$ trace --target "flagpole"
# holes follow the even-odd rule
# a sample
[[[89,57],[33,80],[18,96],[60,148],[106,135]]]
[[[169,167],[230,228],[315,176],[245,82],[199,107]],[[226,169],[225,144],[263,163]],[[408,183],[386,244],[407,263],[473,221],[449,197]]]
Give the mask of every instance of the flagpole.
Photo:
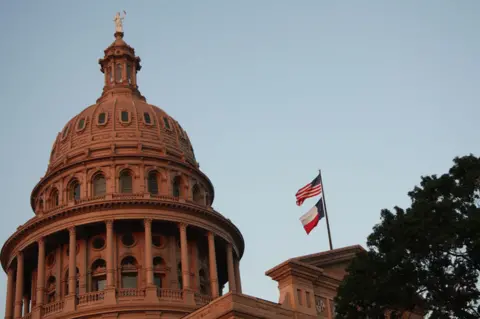
[[[326,202],[325,190],[322,178],[321,170],[319,169],[320,182],[321,182],[322,187],[323,199],[323,203],[325,214],[327,229],[329,242],[330,250],[334,250],[333,249],[331,234],[330,229],[328,216]]]

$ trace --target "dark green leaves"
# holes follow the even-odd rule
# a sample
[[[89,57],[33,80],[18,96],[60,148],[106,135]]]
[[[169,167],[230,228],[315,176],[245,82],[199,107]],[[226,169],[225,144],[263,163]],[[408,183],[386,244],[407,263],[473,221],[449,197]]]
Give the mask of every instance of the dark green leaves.
[[[392,211],[384,209],[381,213],[381,222],[373,228],[373,233],[367,238],[369,251],[358,256],[349,267],[349,273],[339,289],[336,301],[337,317],[344,318],[381,318],[387,310],[393,310],[392,317],[400,316],[403,311],[410,311],[421,306],[433,318],[480,318],[478,305],[480,300],[478,283],[480,268],[480,158],[470,155],[454,159],[454,164],[447,174],[422,177],[420,184],[408,193],[412,201],[411,206],[405,210],[397,207]]]

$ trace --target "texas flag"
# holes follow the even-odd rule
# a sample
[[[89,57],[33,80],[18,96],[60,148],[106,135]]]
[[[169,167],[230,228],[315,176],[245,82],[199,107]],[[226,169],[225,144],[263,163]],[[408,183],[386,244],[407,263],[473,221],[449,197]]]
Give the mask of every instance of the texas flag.
[[[323,198],[323,193],[319,200],[314,207],[310,209],[307,213],[300,217],[300,220],[307,234],[309,234],[317,225],[320,220],[321,219],[325,216]]]

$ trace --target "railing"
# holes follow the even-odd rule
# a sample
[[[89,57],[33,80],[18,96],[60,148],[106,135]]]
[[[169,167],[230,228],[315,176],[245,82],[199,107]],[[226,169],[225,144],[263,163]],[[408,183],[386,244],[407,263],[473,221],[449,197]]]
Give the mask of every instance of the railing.
[[[98,291],[94,292],[86,293],[78,296],[78,303],[79,305],[84,304],[93,303],[95,302],[104,300],[104,295],[105,297],[104,291]]]
[[[157,295],[160,299],[179,300],[183,300],[183,291],[181,290],[175,289],[161,288],[157,288]]]
[[[198,305],[202,305],[202,306],[207,304],[211,302],[212,301],[212,297],[204,295],[197,293],[195,293],[194,296],[195,303]]]
[[[113,195],[112,193],[112,198],[115,199],[134,199],[143,198],[144,196],[144,194],[142,193],[114,193]]]
[[[98,196],[91,197],[87,198],[79,199],[74,200],[75,205],[76,204],[80,204],[89,202],[99,200],[104,200],[106,197],[106,195],[100,195]]]
[[[144,297],[145,295],[145,291],[144,289],[128,288],[122,288],[118,290],[118,297]]]
[[[167,200],[174,201],[178,202],[179,201],[179,197],[174,197],[170,196],[160,195],[150,194],[150,198],[154,199],[163,200]]]
[[[21,318],[23,319],[31,319],[32,315],[31,311],[30,313],[26,314]]]
[[[63,310],[64,304],[64,300],[59,300],[61,301],[57,301],[44,305],[42,311],[42,316],[48,315],[49,314],[58,312]]]

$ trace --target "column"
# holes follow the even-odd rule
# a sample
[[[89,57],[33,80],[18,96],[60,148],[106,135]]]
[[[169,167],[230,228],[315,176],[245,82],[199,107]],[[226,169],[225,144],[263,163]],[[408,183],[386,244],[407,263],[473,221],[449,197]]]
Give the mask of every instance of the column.
[[[227,267],[228,273],[229,291],[232,292],[236,292],[235,276],[234,269],[233,255],[232,246],[230,243],[227,243]]]
[[[179,223],[180,235],[181,252],[182,274],[183,288],[185,289],[189,289],[190,287],[190,277],[189,262],[188,253],[187,230],[187,225],[183,223],[181,223],[180,225]]]
[[[23,298],[23,315],[27,315],[25,314],[29,313],[29,296],[27,295],[26,294]]]
[[[114,253],[113,240],[113,220],[109,220],[107,221],[106,222],[106,234],[107,248],[106,246],[107,252],[107,259],[106,263],[107,269],[107,287],[111,287],[110,288],[115,286],[114,281],[114,262],[113,257]]]
[[[24,259],[23,252],[19,251],[17,255],[17,267],[16,280],[15,299],[14,318],[21,318],[22,316],[22,300],[23,296],[24,266]]]
[[[5,319],[12,319],[13,317],[14,295],[13,297],[14,291],[14,270],[10,267],[7,272],[7,294],[6,298],[5,315]]]
[[[152,219],[146,219],[144,220],[145,232],[145,260],[146,278],[146,282],[147,286],[153,286],[153,267],[152,244]]]
[[[68,295],[75,295],[76,293],[76,279],[77,275],[76,264],[76,231],[75,227],[71,227],[70,229],[69,227],[69,266],[68,270],[69,276],[68,278],[69,282],[68,291]]]
[[[242,293],[241,279],[240,272],[240,264],[239,266],[240,261],[238,257],[236,257],[234,258],[234,262],[235,278],[237,291],[238,293]]]
[[[215,238],[213,233],[212,232],[208,232],[208,236],[209,258],[209,265],[210,279],[211,293],[213,298],[217,298],[219,295],[219,287],[218,283],[217,264],[216,259],[215,242]]]
[[[38,266],[37,273],[36,302],[36,306],[40,306],[43,305],[45,282],[45,239],[41,237],[38,241]],[[56,261],[59,262],[59,259]],[[60,280],[60,278],[57,279]]]

